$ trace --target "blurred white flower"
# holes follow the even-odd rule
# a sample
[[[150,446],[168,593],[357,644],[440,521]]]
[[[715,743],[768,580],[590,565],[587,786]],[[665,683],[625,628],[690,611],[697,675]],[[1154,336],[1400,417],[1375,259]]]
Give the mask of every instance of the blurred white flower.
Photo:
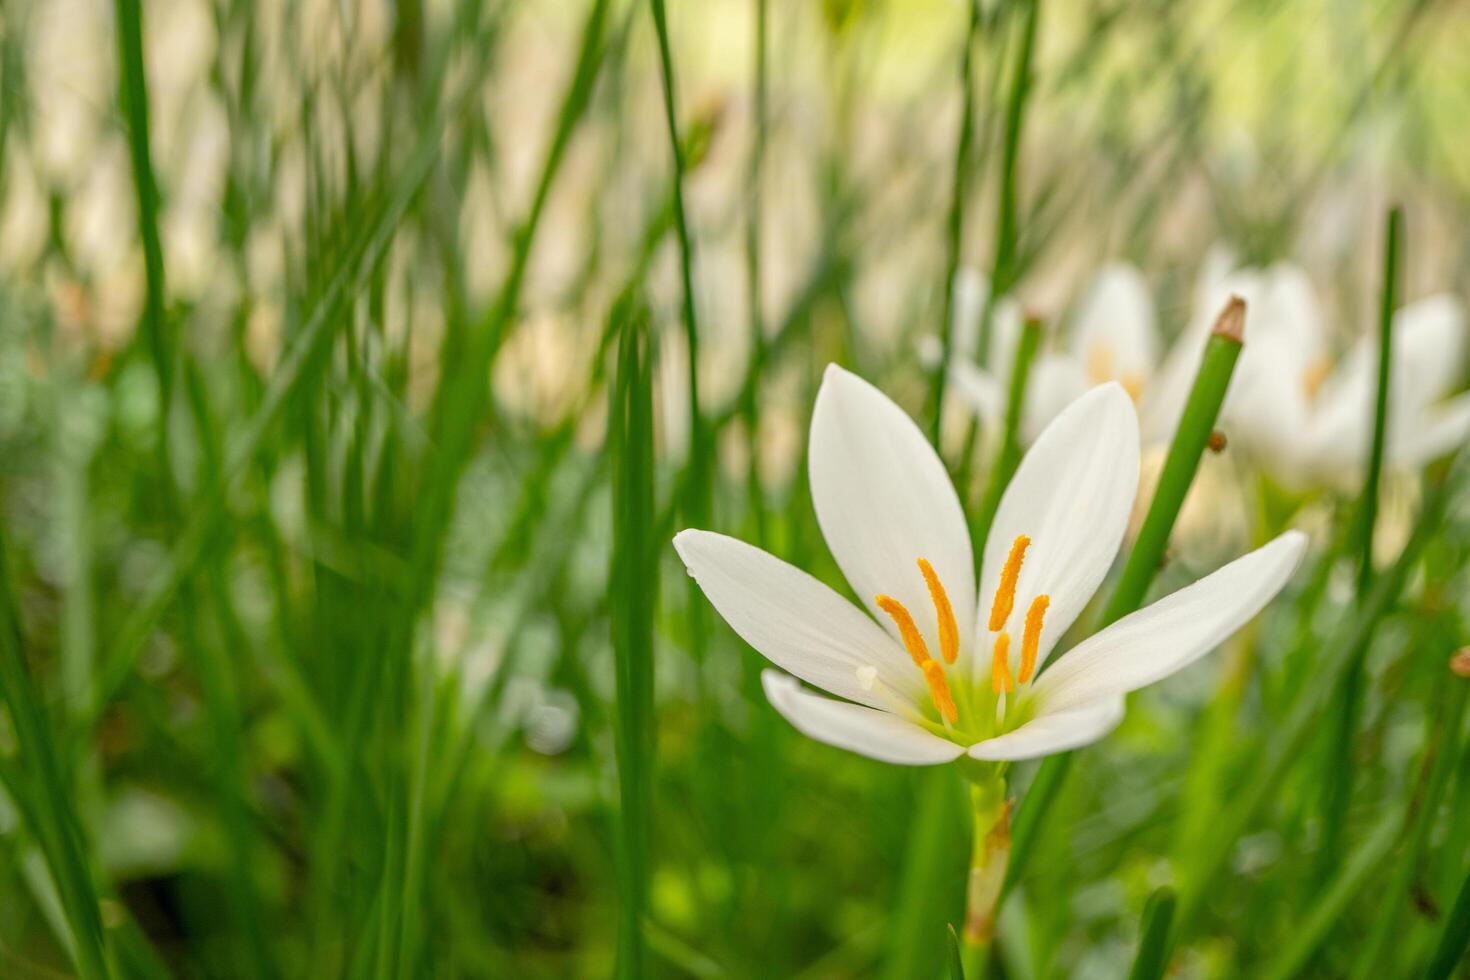
[[[813,415],[810,442],[810,484],[819,525],[846,579],[883,626],[809,575],[760,549],[712,532],[687,529],[674,538],[679,555],[715,607],[742,638],[787,673],[767,671],[762,680],[772,705],[805,735],[882,761],[911,765],[939,764],[960,758],[1009,762],[1083,746],[1104,736],[1123,718],[1123,694],[1161,679],[1198,659],[1256,614],[1284,585],[1305,550],[1306,536],[1290,531],[1202,580],[1101,630],[1042,670],[1048,656],[1101,584],[1121,542],[1139,477],[1139,435],[1133,403],[1116,382],[1092,389],[1061,412],[1025,456],[1001,502],[985,546],[978,593],[968,525],[944,465],[910,418],[875,387],[836,366],[828,367]],[[826,699],[802,688],[798,678],[845,700]]]
[[[1369,452],[1376,400],[1378,355],[1376,337],[1363,336],[1339,359],[1335,360],[1315,295],[1304,273],[1289,265],[1224,272],[1218,260],[1208,268],[1200,286],[1199,313],[1162,372],[1157,412],[1176,419],[1186,397],[1205,337],[1204,314],[1232,293],[1244,296],[1250,309],[1245,342],[1221,415],[1221,425],[1233,445],[1285,487],[1299,492],[1319,487],[1350,491],[1360,485]],[[1466,339],[1464,307],[1453,296],[1442,294],[1415,302],[1395,312],[1384,464],[1391,470],[1414,470],[1470,439],[1470,395],[1452,396],[1462,379]]]
[[[1023,442],[1032,442],[1052,419],[1088,389],[1109,382],[1118,382],[1144,413],[1143,426],[1145,441],[1151,444],[1156,433],[1172,430],[1172,422],[1150,420],[1142,397],[1157,368],[1159,347],[1153,305],[1144,277],[1131,265],[1116,263],[1103,267],[1086,290],[1060,347],[1040,352],[1031,370],[1021,428]],[[992,315],[991,345],[983,365],[975,364],[973,339],[988,288],[982,277],[977,285],[956,285],[956,341],[950,376],[957,390],[984,419],[998,422],[1002,418],[1022,319],[1018,308],[1008,299],[998,300]],[[924,352],[930,364],[938,362],[932,347]],[[977,299],[960,299],[971,292],[979,294]]]

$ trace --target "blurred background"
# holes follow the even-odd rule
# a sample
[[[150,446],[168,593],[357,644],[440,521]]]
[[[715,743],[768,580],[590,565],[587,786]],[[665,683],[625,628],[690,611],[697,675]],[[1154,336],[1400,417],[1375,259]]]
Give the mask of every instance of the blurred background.
[[[920,353],[952,311],[951,281],[988,282],[1045,319],[1052,348],[1099,268],[1122,261],[1140,269],[1165,339],[1197,317],[1197,286],[1212,261],[1304,269],[1337,350],[1373,330],[1388,204],[1405,209],[1403,298],[1466,292],[1470,268],[1470,7],[1455,1],[1213,0],[951,0],[669,0],[667,28],[683,179],[677,190],[653,5],[643,0],[10,0],[0,10],[0,514],[11,634],[0,745],[0,976],[85,975],[90,927],[114,976],[607,977],[617,949],[615,670],[609,618],[623,602],[654,601],[646,971],[654,977],[934,977],[943,968],[946,922],[959,920],[969,834],[958,776],[888,767],[802,739],[764,703],[757,657],[691,589],[667,541],[691,524],[748,538],[838,585],[804,488],[805,431],[821,369],[834,360],[870,378],[922,421],[933,374]],[[1352,603],[1325,567],[1321,607],[1288,596],[1228,653],[1141,697],[1115,736],[1080,755],[1002,919],[1004,976],[1121,977],[1129,969],[1142,909],[1279,724],[1280,688],[1233,664],[1315,642]],[[1370,876],[1313,919],[1331,876],[1419,781],[1455,646],[1470,525],[1461,514],[1430,549],[1442,573],[1380,626],[1338,851],[1319,846],[1324,752],[1306,752],[1231,856],[1173,959],[1175,976],[1254,976],[1304,932],[1314,937],[1303,975],[1344,976],[1377,913]],[[630,309],[647,330],[655,478],[645,579],[609,574],[614,528],[606,438],[612,350]],[[1449,809],[1383,975],[1418,975],[1462,875],[1470,831],[1470,757],[1450,753]],[[1217,500],[1162,578],[1173,588],[1247,548],[1255,531],[1228,453],[1201,474]],[[1385,489],[1385,557],[1405,535],[1419,490],[1411,479]],[[978,438],[967,402],[945,401],[945,457]],[[1302,503],[1302,526],[1328,527],[1352,497],[1323,493]],[[687,212],[694,324],[684,309],[680,210]],[[963,490],[979,500],[987,450]]]

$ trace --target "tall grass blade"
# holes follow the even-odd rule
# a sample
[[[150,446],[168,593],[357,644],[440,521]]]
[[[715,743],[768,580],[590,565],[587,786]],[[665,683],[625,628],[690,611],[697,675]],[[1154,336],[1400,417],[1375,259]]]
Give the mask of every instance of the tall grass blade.
[[[1393,206],[1386,217],[1383,273],[1379,308],[1377,378],[1368,463],[1353,529],[1358,553],[1357,598],[1362,602],[1373,582],[1373,548],[1384,457],[1393,345],[1392,340],[1393,316],[1397,301],[1402,231],[1402,211]],[[1357,733],[1364,680],[1366,647],[1353,658],[1335,693],[1328,726],[1329,752],[1323,771],[1322,844],[1317,864],[1319,876],[1337,865],[1340,858],[1345,818],[1352,797],[1353,781],[1352,750]]]
[[[632,980],[648,975],[643,927],[650,871],[648,851],[655,722],[653,699],[653,623],[657,591],[652,405],[652,358],[647,310],[631,305],[623,310],[616,371],[610,390],[608,445],[613,489],[613,547],[609,596],[616,684],[615,742],[617,753],[620,807],[619,822],[619,935],[617,976]]]
[[[1171,948],[1170,928],[1175,906],[1175,897],[1171,889],[1165,887],[1157,890],[1149,897],[1144,909],[1140,933],[1139,947],[1128,976],[1130,980],[1157,980],[1164,976],[1169,960]]]
[[[941,292],[940,334],[941,356],[932,373],[927,412],[931,425],[931,439],[938,447],[946,381],[952,357],[955,278],[960,264],[964,228],[965,206],[969,188],[971,146],[973,141],[975,88],[973,61],[981,14],[979,0],[969,0],[967,26],[962,36],[959,81],[961,89],[960,126],[955,148],[950,201],[945,226],[945,259],[940,286]]]
[[[20,768],[7,783],[21,782],[22,815],[28,818],[59,893],[71,938],[70,951],[78,974],[85,980],[103,980],[111,975],[97,893],[86,856],[83,828],[77,822],[76,802],[69,790],[68,778],[26,659],[19,610],[11,583],[5,538],[0,533],[0,696],[4,699],[20,756]]]

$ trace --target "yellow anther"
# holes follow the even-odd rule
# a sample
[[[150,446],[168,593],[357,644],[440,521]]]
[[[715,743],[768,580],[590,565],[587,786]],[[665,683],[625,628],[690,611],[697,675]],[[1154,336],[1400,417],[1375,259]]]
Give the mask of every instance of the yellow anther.
[[[1031,539],[1023,533],[1015,538],[1003,569],[993,602],[988,625],[990,631],[997,632],[1003,629],[1014,605],[1017,582],[1025,554]]]
[[[996,693],[1014,691],[1015,683],[1009,668],[1009,657],[1010,637],[1008,633],[1001,632],[995,639],[992,655],[992,690]]]
[[[1101,384],[1113,379],[1114,353],[1110,344],[1100,342],[1089,345],[1086,362],[1086,370],[1089,380],[1094,384]]]
[[[1319,356],[1309,363],[1302,376],[1302,387],[1308,399],[1314,399],[1331,372],[1333,363],[1325,357]]]
[[[926,582],[937,614],[940,650],[945,664],[954,664],[957,657],[959,646],[958,628],[951,604],[943,586],[929,561],[923,558],[918,558],[917,563]]]
[[[1018,683],[1025,684],[1031,679],[1036,665],[1040,636],[1046,611],[1049,605],[1049,595],[1042,594],[1035,597],[1026,614],[1022,644],[1021,662],[1017,679]]]
[[[876,605],[893,619],[899,630],[903,642],[915,664],[922,668],[926,662],[931,660],[925,641],[908,610],[897,600],[887,595],[879,594],[874,600]]]
[[[1144,379],[1138,372],[1130,372],[1122,376],[1117,380],[1135,405],[1139,403],[1143,391]]]
[[[958,711],[950,691],[942,665],[932,659],[928,659],[921,666],[930,691],[931,697],[940,715],[952,725],[958,718]]]

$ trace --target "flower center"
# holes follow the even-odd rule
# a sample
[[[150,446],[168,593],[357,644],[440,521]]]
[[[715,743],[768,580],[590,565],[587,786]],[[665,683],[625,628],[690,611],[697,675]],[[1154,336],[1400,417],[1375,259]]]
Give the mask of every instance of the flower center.
[[[923,673],[933,702],[941,717],[951,725],[958,721],[958,712],[943,667],[931,657],[925,640],[906,607],[891,596],[879,594],[874,603],[894,620],[906,649],[915,663]],[[936,612],[940,653],[945,663],[953,664],[958,656],[959,638],[957,623],[946,591],[929,561],[920,557],[916,562],[926,583]]]
[[[958,624],[948,594],[930,561],[919,557],[916,562],[926,584],[936,614],[939,655],[943,662],[931,655],[929,644],[910,611],[900,601],[886,593],[875,596],[875,605],[893,620],[906,651],[925,678],[932,702],[946,730],[958,726],[961,733],[989,730],[992,723],[977,701],[980,693],[967,683],[959,689],[967,720],[960,726],[960,711],[944,666],[956,664],[960,647]],[[1011,665],[1012,631],[1007,628],[1016,608],[1019,577],[1031,539],[1023,533],[1013,541],[991,602],[986,627],[994,635],[991,651],[991,691],[996,695],[994,724],[999,729],[1006,719],[1006,695],[1031,681],[1035,675],[1043,626],[1050,599],[1045,593],[1033,596],[1020,626],[1020,660],[1014,672]]]
[[[1319,356],[1310,363],[1303,373],[1301,381],[1303,390],[1309,401],[1314,400],[1331,371],[1332,365],[1328,358]]]
[[[1114,374],[1114,350],[1110,344],[1098,342],[1089,345],[1086,361],[1086,372],[1090,382],[1096,386],[1115,379],[1122,386],[1133,402],[1137,404],[1141,396],[1144,379],[1136,372],[1129,372],[1122,374]]]

